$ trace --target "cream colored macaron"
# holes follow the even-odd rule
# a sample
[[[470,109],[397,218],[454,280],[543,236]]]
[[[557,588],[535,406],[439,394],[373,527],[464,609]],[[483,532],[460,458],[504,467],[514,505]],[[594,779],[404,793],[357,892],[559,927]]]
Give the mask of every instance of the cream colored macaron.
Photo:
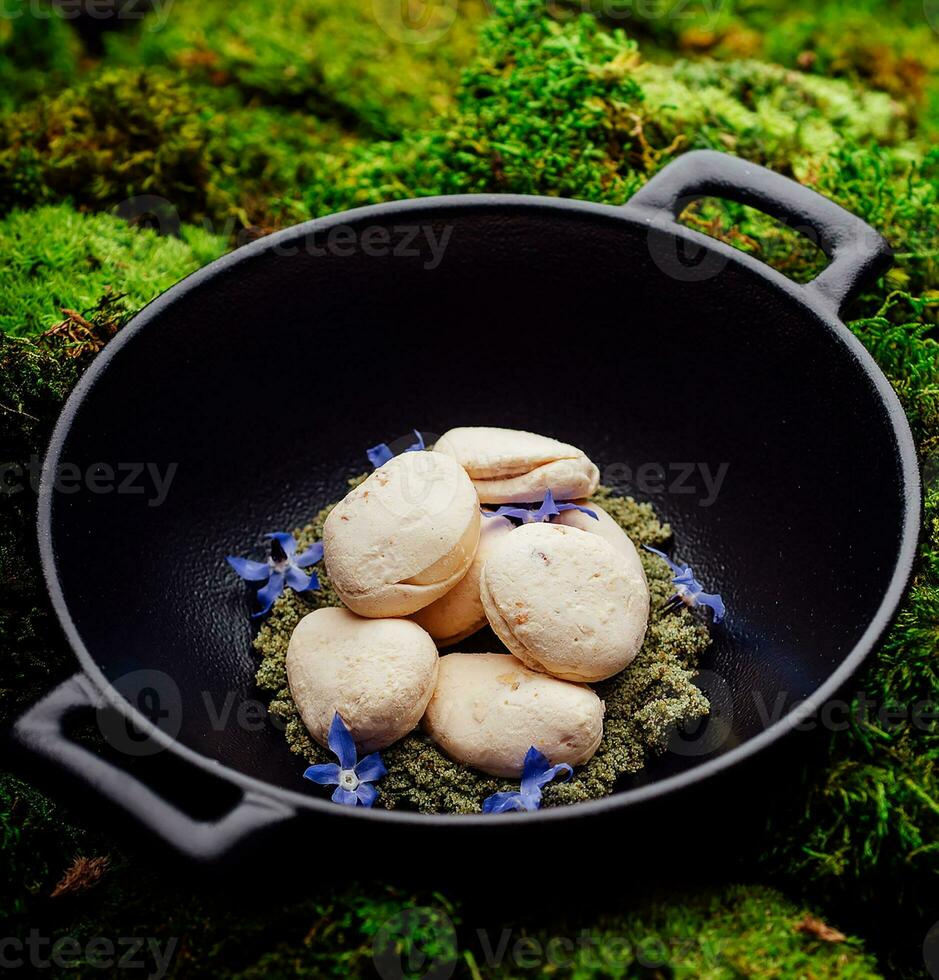
[[[625,556],[598,534],[559,524],[537,523],[521,526],[502,540],[485,563],[481,579],[481,598],[492,628],[511,652],[527,665],[567,680],[593,682],[613,676],[631,663],[641,647],[648,619],[649,593],[644,579],[638,579]]]
[[[588,508],[596,514],[596,519],[578,510],[565,511],[553,518],[551,522],[578,528],[598,535],[607,541],[624,556],[629,564],[631,576],[640,581],[648,593],[647,581],[639,554],[632,540],[619,524],[600,505],[585,499],[576,501],[578,505]]]
[[[433,639],[415,623],[401,619],[378,620],[361,618],[343,608],[321,608],[305,616],[297,625],[287,646],[286,669],[291,695],[308,732],[321,745],[326,746],[329,725],[338,710],[361,752],[370,752],[392,744],[417,726],[433,693],[438,674],[439,657]]]
[[[487,427],[464,427],[452,429],[443,435],[433,447],[436,452],[451,456],[461,464],[474,482],[481,502],[492,504],[541,501],[546,491],[551,490],[557,500],[587,497],[594,493],[599,483],[599,470],[581,450],[551,438],[525,431]]]
[[[480,653],[452,653],[441,658],[437,684],[422,722],[426,732],[451,758],[496,776],[519,777],[527,750],[534,745],[552,764],[567,763],[574,766],[587,762],[597,750],[603,734],[603,703],[589,687],[564,681],[528,669],[512,655]]]
[[[325,569],[345,605],[360,615],[377,618],[406,616],[431,603],[453,588],[468,570],[477,549],[480,527],[478,496],[466,472],[453,459],[437,452],[405,452],[382,465],[332,509],[325,523],[323,536]]]
[[[487,618],[480,596],[480,577],[486,559],[498,542],[514,529],[514,525],[505,517],[483,519],[480,532],[479,544],[474,558],[466,575],[448,592],[434,602],[415,613],[411,618],[428,632],[440,647],[445,647],[456,643],[487,625]]]

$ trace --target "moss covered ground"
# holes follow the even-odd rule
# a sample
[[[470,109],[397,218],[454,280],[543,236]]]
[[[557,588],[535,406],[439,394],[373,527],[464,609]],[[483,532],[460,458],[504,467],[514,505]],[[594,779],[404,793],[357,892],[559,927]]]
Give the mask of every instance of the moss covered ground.
[[[657,883],[656,894],[610,901],[601,920],[571,910],[557,923],[539,919],[524,924],[536,944],[586,931],[592,941],[554,973],[575,976],[776,977],[922,976],[922,941],[939,916],[939,346],[937,342],[939,185],[939,6],[930,0],[630,2],[626,0],[409,4],[304,0],[276,7],[258,0],[158,5],[144,19],[72,20],[41,4],[8,2],[0,18],[0,436],[5,461],[27,465],[41,450],[59,406],[82,370],[131,313],[177,278],[247,239],[300,219],[363,203],[445,192],[518,191],[621,202],[678,153],[711,146],[763,163],[822,191],[884,231],[896,249],[895,267],[848,310],[849,324],[886,372],[910,418],[925,473],[925,524],[912,588],[897,622],[857,686],[878,705],[900,708],[889,716],[861,712],[806,763],[758,841],[725,864],[722,881]],[[321,894],[249,907],[175,883],[106,838],[88,812],[71,812],[14,775],[0,776],[1,933],[25,938],[33,928],[81,939],[84,972],[101,976],[84,943],[91,936],[179,937],[171,968],[180,976],[368,976],[394,917],[415,906],[432,911],[403,920],[398,946],[457,952],[457,976],[536,975],[515,960],[490,964],[456,894],[419,895],[394,885],[322,889]],[[33,542],[34,496],[27,490],[0,498],[1,623],[5,641],[0,676],[0,722],[6,722],[72,670],[45,603]],[[819,256],[781,225],[740,206],[705,201],[683,219],[803,280],[819,269]],[[160,237],[148,226],[168,223],[179,237]]]

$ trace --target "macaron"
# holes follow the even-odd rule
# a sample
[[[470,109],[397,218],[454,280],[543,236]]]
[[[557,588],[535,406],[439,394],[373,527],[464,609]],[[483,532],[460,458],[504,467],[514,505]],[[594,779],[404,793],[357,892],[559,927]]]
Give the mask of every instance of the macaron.
[[[649,593],[644,578],[639,578],[627,557],[599,534],[559,524],[535,523],[519,527],[500,542],[484,564],[480,587],[481,597],[490,625],[509,650],[527,666],[571,681],[596,682],[617,674],[630,664],[641,647],[648,619]]]
[[[596,491],[599,481],[599,470],[584,453],[575,447],[548,437],[525,431],[490,427],[463,427],[449,430],[435,444],[433,451],[453,457],[466,471],[476,487],[481,502],[489,504],[518,503],[541,501],[547,490],[551,490],[557,500],[566,500],[590,496]]]
[[[330,723],[338,710],[361,752],[368,752],[386,747],[416,728],[434,691],[438,674],[439,656],[432,638],[419,625],[404,619],[365,619],[343,608],[327,607],[311,612],[298,623],[289,642],[286,657],[286,670],[291,696],[311,737],[325,748]]]
[[[347,607],[363,616],[382,618],[409,615],[437,600],[455,586],[469,569],[476,551],[480,529],[479,500],[466,471],[452,458],[435,452],[405,452],[387,461],[334,507],[325,522],[323,536],[325,566],[331,582]]]
[[[485,561],[497,543],[515,528],[512,522],[503,517],[483,519],[481,526],[478,548],[468,571],[452,589],[434,602],[415,613],[410,617],[431,635],[439,647],[446,647],[456,643],[487,625],[488,620],[480,596],[480,578]]]
[[[434,742],[452,759],[499,777],[520,777],[527,750],[533,745],[554,764],[565,763],[575,766],[587,762],[596,752],[603,734],[604,703],[586,686],[565,681],[529,669],[511,655],[487,653],[453,653],[442,657],[436,686],[421,725]]]
[[[579,505],[588,508],[597,515],[595,519],[577,510],[565,511],[553,518],[551,522],[578,528],[598,535],[608,542],[625,557],[630,567],[630,573],[633,578],[640,580],[648,591],[646,577],[639,554],[630,537],[602,506],[584,498],[574,502]]]

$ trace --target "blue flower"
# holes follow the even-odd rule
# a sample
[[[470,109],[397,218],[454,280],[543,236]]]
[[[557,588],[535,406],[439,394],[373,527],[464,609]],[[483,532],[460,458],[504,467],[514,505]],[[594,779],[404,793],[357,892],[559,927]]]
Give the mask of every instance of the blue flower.
[[[488,797],[483,803],[483,813],[500,813],[512,810],[533,811],[540,808],[542,796],[542,788],[550,782],[560,773],[564,773],[567,781],[573,776],[573,768],[567,763],[552,766],[542,753],[532,746],[528,751],[525,757],[520,787],[520,791],[498,792]]]
[[[565,511],[579,510],[596,520],[600,519],[594,511],[573,503],[555,503],[552,492],[549,488],[545,494],[544,500],[538,509],[515,506],[501,506],[495,511],[481,510],[483,516],[488,518],[507,517],[519,520],[523,523],[534,523],[547,521]]]
[[[644,549],[656,555],[666,562],[673,574],[673,583],[676,587],[676,593],[668,599],[665,605],[670,609],[676,608],[682,604],[692,607],[699,605],[711,608],[713,612],[713,622],[716,624],[721,622],[727,612],[720,594],[709,594],[704,592],[701,583],[696,580],[692,569],[687,565],[679,565],[670,560],[664,553],[645,544]]]
[[[367,456],[372,466],[376,469],[383,465],[397,454],[385,443],[381,443],[367,450]],[[422,434],[417,430],[411,430],[416,438],[416,442],[405,449],[403,452],[423,451],[425,446]]]
[[[303,773],[303,777],[321,785],[336,785],[331,798],[333,802],[345,805],[372,807],[378,795],[377,790],[369,784],[382,778],[388,773],[377,751],[357,762],[357,753],[353,739],[340,714],[335,712],[328,734],[328,746],[339,761],[338,765],[330,763],[311,766]]]
[[[315,571],[307,575],[302,570],[320,561],[323,556],[323,543],[317,542],[300,555],[296,556],[297,543],[292,535],[283,532],[264,535],[272,541],[271,555],[265,563],[228,555],[227,561],[239,576],[249,582],[266,583],[258,590],[257,597],[263,608],[251,616],[258,617],[266,614],[287,585],[297,593],[320,588],[319,580]]]

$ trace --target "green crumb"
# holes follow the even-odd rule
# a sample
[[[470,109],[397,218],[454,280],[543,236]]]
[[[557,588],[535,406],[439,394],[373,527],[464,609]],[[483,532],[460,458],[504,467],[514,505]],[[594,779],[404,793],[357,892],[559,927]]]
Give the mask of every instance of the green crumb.
[[[647,545],[661,545],[671,538],[672,530],[669,524],[660,522],[651,503],[638,503],[633,498],[618,496],[609,488],[601,485],[591,499],[600,505],[623,529],[637,546]],[[652,560],[651,565],[653,569],[657,569],[659,564]],[[649,563],[645,563],[647,577],[650,572]],[[640,556],[647,559],[648,555],[640,550]]]
[[[640,550],[650,589],[652,613],[645,641],[634,663],[620,674],[594,687],[605,704],[604,735],[597,753],[569,782],[552,784],[544,792],[544,806],[557,806],[601,798],[612,793],[619,779],[639,772],[650,758],[664,751],[670,734],[680,726],[707,715],[710,704],[693,681],[700,660],[710,644],[709,632],[698,617],[685,609],[676,614],[660,611],[671,590],[671,576],[664,562]],[[384,808],[460,814],[480,812],[482,801],[494,792],[515,789],[515,782],[493,778],[447,758],[421,731],[415,731],[381,753],[389,774],[381,780],[379,802]],[[290,697],[284,661],[290,637],[299,620],[316,608],[342,605],[325,572],[318,570],[321,591],[299,595],[289,591],[278,599],[253,644],[263,658],[256,676],[259,687],[272,695],[268,710],[286,723],[285,738],[291,750],[312,764],[330,761],[330,755],[310,738]],[[672,535],[669,525],[661,522],[650,504],[617,495],[602,486],[592,499],[603,507],[637,544],[662,545]],[[308,525],[295,533],[300,550],[320,539],[331,505],[323,509]],[[365,477],[349,481],[354,486]]]

